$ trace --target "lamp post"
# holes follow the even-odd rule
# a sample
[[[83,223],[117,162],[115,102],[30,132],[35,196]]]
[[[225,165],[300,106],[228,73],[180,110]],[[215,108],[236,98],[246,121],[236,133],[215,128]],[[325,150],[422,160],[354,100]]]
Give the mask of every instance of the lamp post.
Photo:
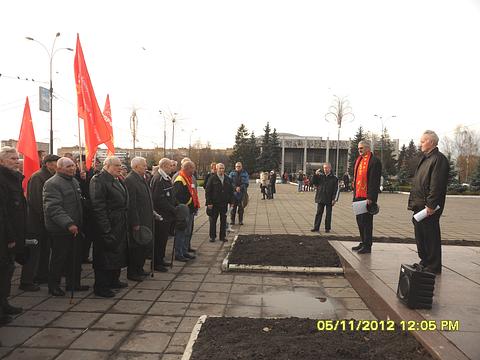
[[[333,122],[337,124],[338,128],[337,137],[337,141],[336,164],[335,171],[337,178],[339,175],[339,152],[340,148],[339,144],[341,127],[344,122],[348,122],[353,121],[355,117],[353,113],[349,102],[346,97],[340,97],[334,94],[334,99],[333,103],[329,108],[327,113],[325,116],[325,120],[329,122]]]
[[[163,148],[164,148],[163,153],[164,159],[166,156],[166,120],[164,112],[161,110],[159,110],[160,115],[164,116],[163,117],[164,123],[164,131]]]
[[[175,130],[176,116],[178,116],[178,113],[174,113],[171,115],[172,127],[172,136],[171,145],[172,157],[173,159],[174,151],[174,138]]]
[[[384,123],[383,116],[381,115],[375,114],[374,116],[380,119],[381,125],[381,161],[383,167],[384,161],[383,157],[384,141]],[[396,115],[390,115],[385,121],[396,117]],[[374,152],[374,149],[373,150]]]
[[[50,82],[49,80],[50,87],[49,91],[50,99],[50,144],[49,148],[50,150],[50,154],[53,154],[53,95],[53,82],[52,78],[53,72],[53,57],[58,51],[63,50],[73,51],[73,48],[60,48],[55,50],[55,44],[57,39],[60,35],[60,32],[57,32],[54,39],[52,47],[50,52],[44,44],[37,40],[31,37],[25,37],[28,41],[33,41],[41,45],[46,51],[49,58],[49,66]]]
[[[190,158],[191,155],[191,141],[193,133],[199,129],[196,128],[190,131],[189,142],[189,150],[188,154]]]

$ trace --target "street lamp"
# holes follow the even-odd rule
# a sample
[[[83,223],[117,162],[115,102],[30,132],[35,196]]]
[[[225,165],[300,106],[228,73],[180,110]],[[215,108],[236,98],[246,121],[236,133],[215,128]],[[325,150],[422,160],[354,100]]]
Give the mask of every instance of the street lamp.
[[[335,170],[337,178],[339,175],[339,150],[340,133],[341,127],[343,122],[349,122],[354,121],[355,117],[353,113],[349,102],[346,97],[339,97],[336,95],[334,95],[334,100],[333,104],[329,107],[328,112],[325,116],[325,120],[328,122],[332,122],[336,123],[338,127],[337,142],[336,166]]]
[[[57,32],[54,39],[52,47],[50,52],[44,44],[37,40],[31,37],[25,37],[28,41],[33,41],[41,45],[46,51],[49,58],[50,88],[49,90],[50,100],[50,154],[53,154],[53,85],[52,78],[53,70],[52,72],[53,64],[53,58],[56,53],[61,50],[66,50],[74,52],[72,48],[60,48],[55,50],[55,44],[57,39],[60,35],[60,32]]]
[[[384,123],[383,116],[381,115],[375,114],[374,116],[380,119],[381,125],[381,159],[382,167],[384,164],[383,154],[384,140]],[[392,115],[388,117],[387,117],[385,121],[396,117],[396,115]],[[374,147],[373,150],[374,152]]]
[[[191,141],[193,133],[199,129],[196,128],[190,131],[189,142],[189,150],[188,154],[190,158],[191,152]]]
[[[174,113],[171,115],[172,127],[172,136],[171,145],[172,157],[173,159],[174,151],[174,140],[175,128],[175,124],[177,119],[176,118],[178,115],[178,113]]]
[[[164,149],[163,153],[164,159],[166,156],[166,120],[165,113],[160,110],[159,111],[160,115],[163,115],[164,123],[164,136],[163,145]]]

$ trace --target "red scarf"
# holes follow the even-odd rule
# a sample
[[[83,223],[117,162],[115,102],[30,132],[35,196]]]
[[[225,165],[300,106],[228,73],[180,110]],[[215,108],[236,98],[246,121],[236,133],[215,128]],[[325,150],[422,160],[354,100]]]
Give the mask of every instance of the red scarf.
[[[355,198],[367,198],[368,184],[367,174],[369,161],[372,155],[370,151],[364,156],[359,156],[355,163],[355,175],[354,179],[355,189]]]
[[[193,185],[193,181],[192,176],[188,176],[182,169],[179,173],[179,177],[180,175],[185,181],[187,185],[188,190],[193,200],[194,206],[196,209],[200,209],[200,204],[196,187]]]

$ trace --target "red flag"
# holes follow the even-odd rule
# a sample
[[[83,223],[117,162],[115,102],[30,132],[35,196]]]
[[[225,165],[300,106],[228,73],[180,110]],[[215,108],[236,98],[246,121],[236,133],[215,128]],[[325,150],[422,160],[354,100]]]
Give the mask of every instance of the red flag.
[[[28,97],[27,96],[23,116],[17,147],[17,151],[23,155],[23,169],[24,179],[22,185],[25,193],[26,193],[27,185],[30,178],[33,173],[40,169],[38,153],[36,141],[33,126],[31,114]]]
[[[78,34],[77,33],[76,53],[74,63],[74,70],[76,83],[78,110],[78,116],[84,120],[85,136],[86,168],[89,169],[92,165],[93,159],[97,150],[98,145],[105,143],[111,138],[108,127],[98,104],[86,65],[81,45]]]
[[[110,104],[109,95],[107,94],[106,102],[105,105],[103,113],[105,121],[107,125],[107,127],[110,133],[110,139],[104,144],[107,146],[108,150],[107,155],[112,157],[115,153],[113,132],[112,121],[111,107]]]

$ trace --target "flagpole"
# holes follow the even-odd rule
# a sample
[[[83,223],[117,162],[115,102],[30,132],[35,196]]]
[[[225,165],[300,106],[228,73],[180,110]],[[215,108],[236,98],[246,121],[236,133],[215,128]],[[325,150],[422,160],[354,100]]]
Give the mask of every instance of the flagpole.
[[[78,143],[79,151],[79,161],[80,167],[79,169],[81,173],[83,170],[82,152],[81,139],[80,122],[80,117],[77,116],[78,124],[78,133],[79,145]]]

